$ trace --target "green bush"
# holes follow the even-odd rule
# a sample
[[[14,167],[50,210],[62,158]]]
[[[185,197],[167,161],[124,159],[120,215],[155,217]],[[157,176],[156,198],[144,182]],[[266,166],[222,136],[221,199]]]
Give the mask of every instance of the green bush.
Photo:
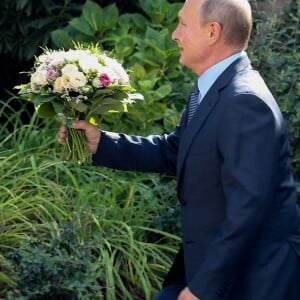
[[[68,224],[60,233],[53,231],[51,237],[46,236],[32,237],[22,243],[19,247],[8,253],[5,267],[8,273],[15,284],[11,284],[12,291],[7,293],[7,299],[28,299],[32,300],[37,299],[101,299],[100,285],[97,281],[98,276],[97,271],[100,268],[95,263],[95,259],[91,251],[92,247],[87,243],[81,243],[78,239],[76,229],[72,224]]]
[[[143,13],[120,14],[118,8],[113,4],[103,8],[96,3],[88,0],[83,7],[81,16],[71,20],[67,26],[51,33],[52,42],[59,48],[65,48],[72,47],[72,41],[83,43],[98,43],[107,51],[112,51],[130,71],[132,83],[137,90],[144,95],[145,101],[136,103],[131,109],[129,114],[110,114],[105,116],[102,128],[107,129],[121,130],[130,133],[138,130],[140,134],[161,133],[173,129],[179,118],[185,102],[185,98],[192,83],[192,74],[180,66],[178,62],[179,56],[178,46],[170,39],[171,33],[177,22],[177,13],[182,4],[169,2],[165,0],[155,1],[139,1],[140,6]],[[102,16],[109,16],[109,18],[102,18]]]
[[[257,12],[255,32],[249,48],[249,52],[255,67],[260,71],[278,101],[280,107],[287,122],[291,147],[291,159],[294,173],[298,186],[298,194],[300,197],[300,80],[300,20],[299,0],[292,0],[287,10],[276,15],[270,19],[266,19],[265,15],[261,12]]]
[[[171,33],[176,26],[177,18],[177,12],[183,3],[170,3],[166,0],[148,1],[139,1],[141,13],[120,14],[115,4],[104,8],[89,0],[84,4],[81,16],[72,20],[67,27],[54,31],[51,35],[53,43],[58,47],[70,46],[72,41],[93,43],[98,42],[108,51],[113,51],[131,71],[131,77],[134,87],[145,96],[145,100],[134,105],[130,110],[130,114],[110,114],[104,118],[102,128],[131,133],[145,134],[169,132],[177,123],[185,103],[186,96],[191,86],[194,76],[191,72],[180,66],[178,61],[179,53],[176,45],[171,40]],[[299,1],[292,0],[286,10],[271,17],[267,17],[260,9],[259,3],[255,0],[251,1],[254,12],[254,28],[248,51],[254,66],[259,70],[277,99],[288,125],[290,139],[292,164],[300,195],[300,94],[299,77],[300,73],[299,44]],[[103,15],[110,15],[109,21],[105,18],[102,23],[95,21]],[[89,18],[93,11],[95,19]]]
[[[30,0],[20,1],[22,0],[3,0],[0,4],[0,8],[2,13],[0,19],[0,32],[1,36],[0,45],[0,54],[8,54],[15,59],[24,60],[31,60],[38,51],[40,46],[44,46],[50,43],[50,32],[61,26],[65,26],[69,19],[80,12],[82,6],[83,0],[78,1],[70,0],[59,1],[45,0],[39,1],[37,6],[36,1]]]
[[[1,101],[0,115],[5,117],[0,132],[0,177],[1,181],[0,196],[0,251],[0,280],[1,290],[10,295],[17,290],[23,293],[50,293],[46,289],[52,285],[51,293],[56,294],[55,287],[60,282],[65,297],[80,299],[82,292],[86,299],[98,297],[108,299],[149,299],[160,286],[162,278],[170,264],[179,242],[178,206],[175,188],[175,179],[155,174],[130,173],[63,163],[59,160],[59,147],[56,141],[58,125],[50,122],[45,125],[29,114],[30,124],[24,126],[21,120],[22,109],[15,109],[10,106],[10,101]],[[72,40],[82,43],[99,43],[105,50],[113,52],[130,71],[134,87],[145,96],[145,100],[137,103],[130,107],[129,113],[106,114],[101,128],[140,134],[161,133],[171,131],[178,122],[194,77],[193,73],[178,64],[179,53],[176,45],[171,40],[171,33],[177,22],[177,12],[181,5],[163,0],[139,0],[139,12],[124,13],[114,4],[103,7],[93,1],[86,1],[81,12],[69,18],[66,26],[51,32],[51,44],[59,48],[72,46]],[[248,51],[255,68],[259,69],[277,99],[287,121],[291,145],[291,159],[300,194],[300,183],[299,122],[300,118],[299,97],[300,93],[299,78],[299,4],[293,0],[287,10],[267,20],[257,9],[254,13],[255,19],[254,33]],[[55,285],[46,283],[47,275],[41,271],[52,265],[53,272],[59,272],[62,276],[69,271],[60,269],[64,260],[75,273],[64,285],[57,276]],[[42,261],[45,265],[40,272],[40,287],[34,286],[29,277],[20,277],[23,271],[30,275],[29,268]],[[88,255],[83,257],[66,243],[57,242],[60,237],[65,235],[65,224],[72,224],[70,244],[75,245]],[[84,280],[86,272],[90,272],[93,282],[83,280],[82,287],[71,295],[68,288],[77,282],[79,274]],[[13,264],[12,272],[2,269],[8,263]],[[22,269],[28,263],[20,263],[20,254],[31,265]],[[24,291],[22,283],[26,279],[28,291]],[[47,263],[50,252],[53,259]],[[72,255],[77,258],[70,263]],[[32,251],[36,256],[29,256]],[[83,261],[87,268],[82,268]]]
[[[16,125],[12,133],[4,126],[0,128],[0,178],[1,182],[0,195],[0,277],[1,297],[24,297],[19,299],[58,299],[58,294],[61,299],[135,299],[150,299],[155,291],[160,288],[163,276],[170,266],[172,258],[178,246],[179,237],[160,230],[168,223],[167,216],[177,217],[177,213],[173,206],[174,198],[169,185],[161,189],[159,176],[154,174],[143,174],[127,173],[73,164],[64,164],[60,159],[60,148],[56,141],[58,124],[50,122],[40,128],[34,113],[31,124],[24,126],[18,117],[23,111],[17,111],[10,118],[8,123]],[[79,278],[83,279],[78,286]]]

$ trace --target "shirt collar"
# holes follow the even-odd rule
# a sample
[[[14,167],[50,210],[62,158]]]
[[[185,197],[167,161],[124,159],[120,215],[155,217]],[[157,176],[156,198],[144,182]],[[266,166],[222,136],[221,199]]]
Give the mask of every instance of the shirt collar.
[[[198,88],[202,99],[219,76],[224,72],[226,68],[241,56],[243,52],[239,52],[232,55],[212,66],[208,69],[202,74],[198,77]]]

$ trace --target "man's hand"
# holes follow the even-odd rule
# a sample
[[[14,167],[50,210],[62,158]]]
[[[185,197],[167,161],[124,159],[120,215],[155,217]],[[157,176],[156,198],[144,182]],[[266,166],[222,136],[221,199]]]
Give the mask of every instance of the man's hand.
[[[86,121],[80,120],[82,121],[73,121],[72,125],[74,129],[81,129],[85,131],[85,134],[87,139],[87,143],[90,150],[93,154],[95,154],[97,150],[100,140],[101,133],[99,129],[95,126]],[[60,128],[60,132],[59,134],[58,141],[60,144],[64,144],[67,133],[67,127],[63,124]]]
[[[187,286],[186,288],[182,290],[177,300],[200,300],[200,299],[193,295]]]

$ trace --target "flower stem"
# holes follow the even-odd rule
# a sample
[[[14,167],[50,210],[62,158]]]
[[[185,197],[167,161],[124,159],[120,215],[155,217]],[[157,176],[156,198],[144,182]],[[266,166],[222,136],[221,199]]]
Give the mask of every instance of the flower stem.
[[[62,148],[62,160],[67,161],[75,161],[79,164],[81,164],[86,163],[91,164],[92,160],[92,155],[88,148],[85,133],[84,131],[80,129],[76,129],[68,127],[68,133],[66,139],[66,141]]]

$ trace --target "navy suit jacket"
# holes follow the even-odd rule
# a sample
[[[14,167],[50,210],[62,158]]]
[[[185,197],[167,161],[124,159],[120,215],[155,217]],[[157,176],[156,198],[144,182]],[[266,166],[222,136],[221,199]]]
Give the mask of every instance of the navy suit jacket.
[[[179,272],[185,272],[186,282],[192,292],[203,300],[225,299],[254,300],[300,300],[300,260],[300,220],[296,197],[296,190],[289,162],[289,147],[287,131],[282,115],[275,100],[257,71],[253,70],[247,55],[243,56],[229,66],[216,81],[203,99],[191,121],[187,124],[185,111],[179,124],[171,134],[143,137],[107,132],[103,132],[97,152],[94,156],[94,164],[119,169],[173,174],[177,176],[177,192],[181,207],[182,233],[182,246],[167,277],[166,284],[170,284]]]

